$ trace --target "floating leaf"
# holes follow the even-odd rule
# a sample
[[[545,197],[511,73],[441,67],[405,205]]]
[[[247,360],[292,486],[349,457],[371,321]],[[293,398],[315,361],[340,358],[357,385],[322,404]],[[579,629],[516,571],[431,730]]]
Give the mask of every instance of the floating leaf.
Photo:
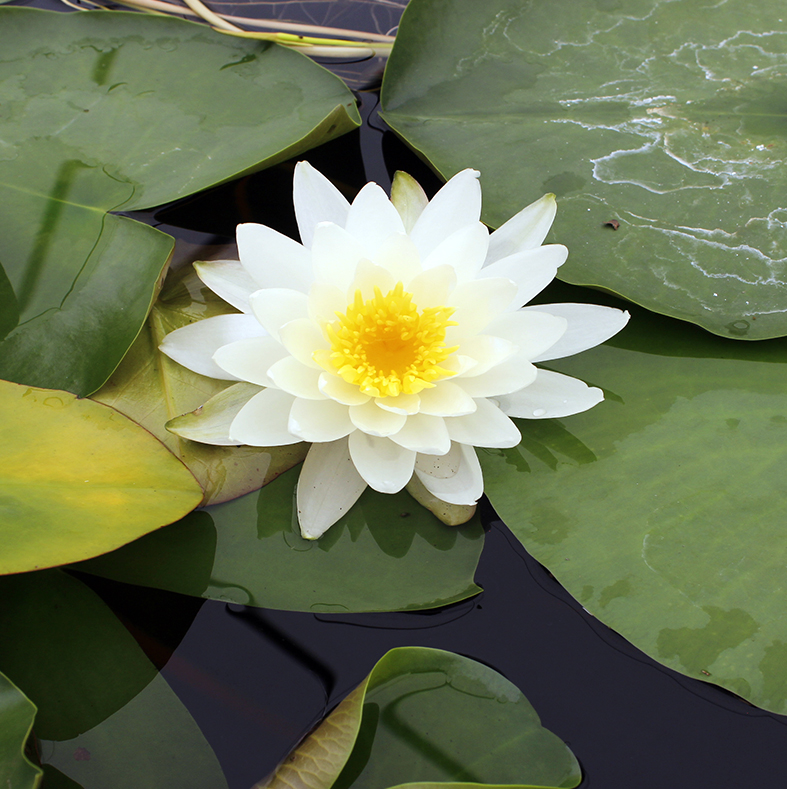
[[[519,421],[523,441],[516,449],[480,451],[487,493],[498,513],[530,552],[593,614],[654,658],[684,674],[721,685],[760,706],[782,713],[787,712],[787,575],[787,453],[787,339],[751,344],[731,343],[684,324],[636,310],[627,329],[604,346],[548,366],[606,389],[606,401],[588,412],[559,420]],[[587,295],[555,291],[546,296],[583,301]]]
[[[38,706],[34,732],[41,741],[41,759],[87,789],[170,789],[176,785],[197,789],[226,789],[227,785],[216,758],[192,718],[120,621],[99,598],[80,581],[58,569],[0,578],[0,630],[3,635],[0,665]]]
[[[569,748],[542,726],[534,709],[517,688],[492,669],[470,659],[449,652],[417,647],[391,649],[376,665],[368,677],[293,752],[271,777],[257,784],[253,789],[282,789],[293,786],[308,789],[384,789],[396,783],[438,787],[501,784],[511,787],[575,787],[581,779],[579,766]]]
[[[299,469],[292,469],[258,492],[190,514],[183,520],[108,555],[78,565],[80,570],[130,583],[231,602],[280,609],[320,612],[381,611],[433,608],[473,596],[480,591],[472,579],[483,544],[483,530],[477,518],[460,527],[445,526],[404,492],[388,496],[367,490],[356,505],[317,541],[301,539],[294,506],[295,487]]]
[[[24,754],[24,748],[31,730],[36,712],[34,704],[4,675],[0,672],[0,784],[15,789],[36,789],[40,783],[42,771],[31,763]]]
[[[570,257],[559,278],[616,292],[655,311],[697,323],[713,333],[733,338],[758,339],[787,335],[785,291],[787,154],[787,21],[782,4],[735,0],[699,7],[694,0],[610,2],[567,0],[556,14],[553,4],[504,0],[500,2],[413,0],[405,11],[382,87],[383,118],[446,177],[467,166],[482,172],[486,220],[496,226],[545,192],[555,192],[560,203],[552,237],[570,248]]]
[[[287,158],[349,130],[360,122],[352,95],[340,81],[298,53],[274,45],[220,35],[205,26],[176,19],[107,11],[66,14],[21,8],[1,8],[0,13],[0,95],[4,134],[0,149],[0,197],[5,207],[0,222],[0,257],[20,308],[20,322],[0,346],[0,376],[28,384],[65,389],[85,396],[101,386],[120,361],[138,333],[156,293],[156,284],[171,251],[173,240],[158,231],[107,211],[127,211],[158,205]]]
[[[151,435],[112,408],[61,391],[36,389],[0,380],[0,513],[0,544],[0,574],[22,572],[77,561],[109,551],[177,519],[198,505],[202,494],[196,481],[186,468]]]
[[[192,269],[185,269],[170,277],[146,321],[142,331],[119,367],[93,399],[111,406],[140,424],[156,436],[190,468],[205,492],[204,503],[218,503],[237,497],[268,483],[282,472],[303,460],[308,449],[304,443],[287,446],[270,448],[211,446],[179,437],[164,427],[168,421],[202,406],[210,397],[228,387],[228,382],[208,378],[189,371],[160,352],[157,347],[169,332],[200,319],[236,311],[201,283]],[[189,422],[188,413],[181,421]]]

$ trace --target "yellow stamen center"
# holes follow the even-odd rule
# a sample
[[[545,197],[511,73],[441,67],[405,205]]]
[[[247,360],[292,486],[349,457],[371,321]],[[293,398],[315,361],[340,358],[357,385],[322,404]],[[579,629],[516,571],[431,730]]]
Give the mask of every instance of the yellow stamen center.
[[[375,286],[374,298],[364,301],[360,290],[356,290],[353,301],[344,314],[337,312],[337,320],[327,325],[325,329],[332,348],[315,352],[314,359],[327,369],[335,371],[347,382],[358,386],[363,393],[375,397],[396,396],[400,394],[415,394],[434,385],[434,381],[453,373],[439,366],[457,347],[445,347],[446,327],[457,324],[449,319],[455,308],[433,307],[420,310],[412,301],[412,294],[405,292],[401,282],[385,295]]]

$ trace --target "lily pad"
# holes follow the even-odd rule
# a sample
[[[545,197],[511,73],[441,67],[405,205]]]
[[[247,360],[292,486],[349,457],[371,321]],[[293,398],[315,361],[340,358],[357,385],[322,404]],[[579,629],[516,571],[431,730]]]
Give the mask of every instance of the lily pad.
[[[404,492],[388,496],[367,490],[356,505],[318,540],[304,540],[300,535],[294,503],[299,467],[285,473],[261,490],[225,504],[212,506],[112,553],[78,565],[80,570],[130,583],[235,603],[280,609],[331,613],[428,609],[463,600],[480,592],[472,579],[483,544],[483,530],[477,517],[464,526],[447,527]]]
[[[158,231],[107,211],[128,211],[162,204],[290,157],[359,125],[353,95],[338,79],[299,54],[274,45],[221,35],[201,24],[128,12],[88,12],[71,14],[0,7],[0,99],[3,136],[0,145],[0,198],[6,207],[0,219],[0,257],[19,308],[19,319],[0,347],[0,376],[27,384],[65,389],[84,396],[101,387],[138,334],[156,293],[157,282],[171,252],[172,240]]]
[[[36,712],[35,706],[4,674],[0,673],[0,783],[16,789],[36,789],[40,784],[42,772],[40,768],[34,766],[24,755],[24,748],[31,730]]]
[[[545,566],[587,610],[658,661],[682,673],[723,686],[759,706],[780,713],[787,712],[787,468],[787,339],[751,344],[731,343],[675,321],[636,310],[627,329],[607,344],[570,359],[550,363],[555,369],[605,388],[606,401],[587,412],[559,420],[518,421],[524,440],[514,449],[480,451],[488,496],[501,517],[532,555]],[[577,294],[553,292],[549,295],[576,301]]]
[[[511,0],[485,4],[470,0],[413,0],[405,11],[383,85],[384,120],[447,177],[468,166],[482,171],[486,220],[495,227],[545,192],[556,193],[560,203],[552,237],[568,246],[571,255],[558,277],[572,283],[602,287],[661,313],[696,323],[714,333],[731,338],[758,339],[787,335],[787,208],[785,203],[787,140],[787,19],[781,2],[752,3],[742,0],[699,6],[694,0],[610,2],[575,0],[561,3],[559,14],[551,4]]]
[[[198,408],[210,398],[228,386],[228,382],[208,378],[189,371],[160,352],[158,348],[165,334],[199,319],[237,312],[201,283],[192,269],[188,268],[170,275],[140,334],[116,371],[92,399],[113,407],[140,424],[163,442],[194,474],[204,491],[203,504],[220,503],[257,489],[304,459],[309,445],[301,444],[270,448],[211,446],[180,438],[165,428],[167,420]]]
[[[4,547],[0,559],[0,574],[15,573],[77,561],[109,551],[182,516],[198,505],[203,495],[194,477],[161,443],[142,428],[113,409],[88,400],[80,400],[66,391],[36,389],[0,380],[0,513],[0,541]]]
[[[541,725],[537,714],[521,692],[493,669],[453,653],[428,648],[407,647],[390,650],[376,665],[368,677],[300,744],[271,777],[257,784],[254,789],[281,789],[298,786],[314,789],[384,789],[395,784],[442,788],[473,785],[505,785],[511,787],[575,787],[581,780],[580,768],[569,748]]]
[[[188,786],[197,789],[226,789],[227,784],[216,759],[199,728],[128,631],[95,593],[60,569],[0,578],[0,628],[3,634],[0,666],[39,707],[33,731],[39,739],[41,759],[86,789],[104,789],[109,786],[119,789],[169,789],[174,786]]]

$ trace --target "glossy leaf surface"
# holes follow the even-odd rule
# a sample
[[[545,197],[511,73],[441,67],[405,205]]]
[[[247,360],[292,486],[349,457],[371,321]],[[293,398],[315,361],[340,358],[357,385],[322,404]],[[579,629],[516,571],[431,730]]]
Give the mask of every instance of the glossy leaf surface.
[[[303,460],[308,449],[306,444],[269,448],[211,446],[180,438],[166,429],[165,424],[172,418],[199,408],[212,396],[228,386],[229,382],[212,379],[194,373],[173,361],[159,351],[158,347],[165,335],[174,330],[197,320],[235,311],[200,282],[191,268],[170,276],[133,346],[106,384],[91,398],[115,408],[143,426],[158,438],[190,468],[205,492],[203,504],[218,503],[237,497],[268,483],[280,473]]]
[[[190,514],[180,522],[103,557],[78,565],[81,570],[127,582],[225,601],[279,609],[320,612],[381,611],[433,608],[470,597],[479,591],[472,579],[483,544],[483,530],[477,518],[461,527],[446,527],[404,492],[390,496],[367,490],[356,505],[318,541],[303,540],[300,534],[293,502],[299,467],[284,474],[258,492]]]
[[[25,744],[33,724],[36,708],[30,701],[4,674],[0,673],[0,784],[17,789],[36,789],[40,783],[42,771],[31,763],[24,754]]]
[[[272,45],[217,34],[206,27],[176,19],[121,12],[88,12],[68,15],[22,8],[1,8],[0,13],[0,94],[4,137],[0,150],[0,199],[6,208],[0,220],[0,258],[19,308],[19,317],[0,347],[0,377],[86,395],[103,385],[135,338],[155,296],[157,281],[172,248],[172,240],[158,231],[106,211],[127,211],[164,203],[284,159],[352,128],[359,121],[353,98],[342,83],[301,55]],[[0,303],[7,301],[0,281]]]
[[[655,659],[686,675],[721,685],[759,706],[781,713],[787,712],[787,570],[787,389],[787,339],[751,344],[731,343],[684,324],[636,310],[626,330],[604,346],[547,366],[605,388],[606,401],[585,413],[559,420],[518,421],[524,440],[514,449],[480,451],[487,493],[500,516],[535,558],[542,562],[586,609]],[[558,299],[582,300],[589,295],[552,291]]]
[[[581,781],[580,769],[572,753],[559,739],[541,726],[538,715],[519,690],[495,671],[468,658],[445,651],[414,647],[392,649],[378,662],[367,679],[347,697],[315,731],[305,739],[271,778],[258,784],[255,789],[295,786],[307,789],[384,789],[396,784],[435,786],[504,784],[508,786],[573,787]]]
[[[201,491],[192,474],[149,433],[113,409],[88,400],[79,400],[68,392],[38,389],[0,381],[0,508],[0,541],[4,547],[0,559],[0,574],[21,572],[77,561],[109,551],[163,525],[175,521],[200,503]]]
[[[226,789],[226,783],[214,755],[197,726],[133,638],[102,600],[81,582],[58,569],[0,578],[0,628],[3,634],[0,666],[39,707],[34,729],[40,743],[41,759],[86,789],[104,789],[109,786],[119,789],[170,789],[174,786],[188,786],[197,789]]]
[[[446,177],[468,166],[481,170],[485,204],[484,218],[495,227],[547,191],[557,193],[559,209],[551,237],[569,247],[570,256],[558,277],[573,283],[600,286],[661,313],[696,323],[712,332],[730,338],[759,339],[786,335],[787,183],[787,113],[782,98],[787,90],[787,20],[781,3],[633,0],[626,3],[574,0],[554,4],[533,1],[413,0],[405,11],[383,84],[383,118]]]

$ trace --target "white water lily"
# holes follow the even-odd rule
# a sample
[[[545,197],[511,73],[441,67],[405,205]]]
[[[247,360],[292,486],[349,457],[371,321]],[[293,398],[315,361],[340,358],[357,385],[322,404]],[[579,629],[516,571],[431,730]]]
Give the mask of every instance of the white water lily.
[[[212,317],[177,330],[166,336],[160,350],[189,369],[214,378],[241,382],[239,401],[225,411],[206,408],[207,429],[187,436],[209,443],[278,446],[302,441],[313,442],[298,479],[297,504],[302,535],[311,539],[319,537],[350,508],[367,486],[384,493],[399,492],[415,474],[432,495],[450,504],[474,504],[483,492],[482,472],[474,447],[508,448],[519,444],[521,434],[510,417],[539,418],[562,417],[586,410],[604,399],[600,390],[573,378],[538,368],[532,363],[571,355],[606,341],[626,324],[629,313],[595,305],[559,304],[522,307],[551,281],[568,254],[564,245],[541,245],[556,214],[555,196],[547,195],[521,211],[492,234],[480,221],[481,195],[477,171],[465,170],[453,177],[430,202],[413,178],[397,173],[390,201],[378,184],[366,184],[351,205],[325,177],[303,161],[295,169],[294,203],[302,244],[260,224],[241,224],[236,231],[240,260],[196,264],[202,282],[242,313]]]

